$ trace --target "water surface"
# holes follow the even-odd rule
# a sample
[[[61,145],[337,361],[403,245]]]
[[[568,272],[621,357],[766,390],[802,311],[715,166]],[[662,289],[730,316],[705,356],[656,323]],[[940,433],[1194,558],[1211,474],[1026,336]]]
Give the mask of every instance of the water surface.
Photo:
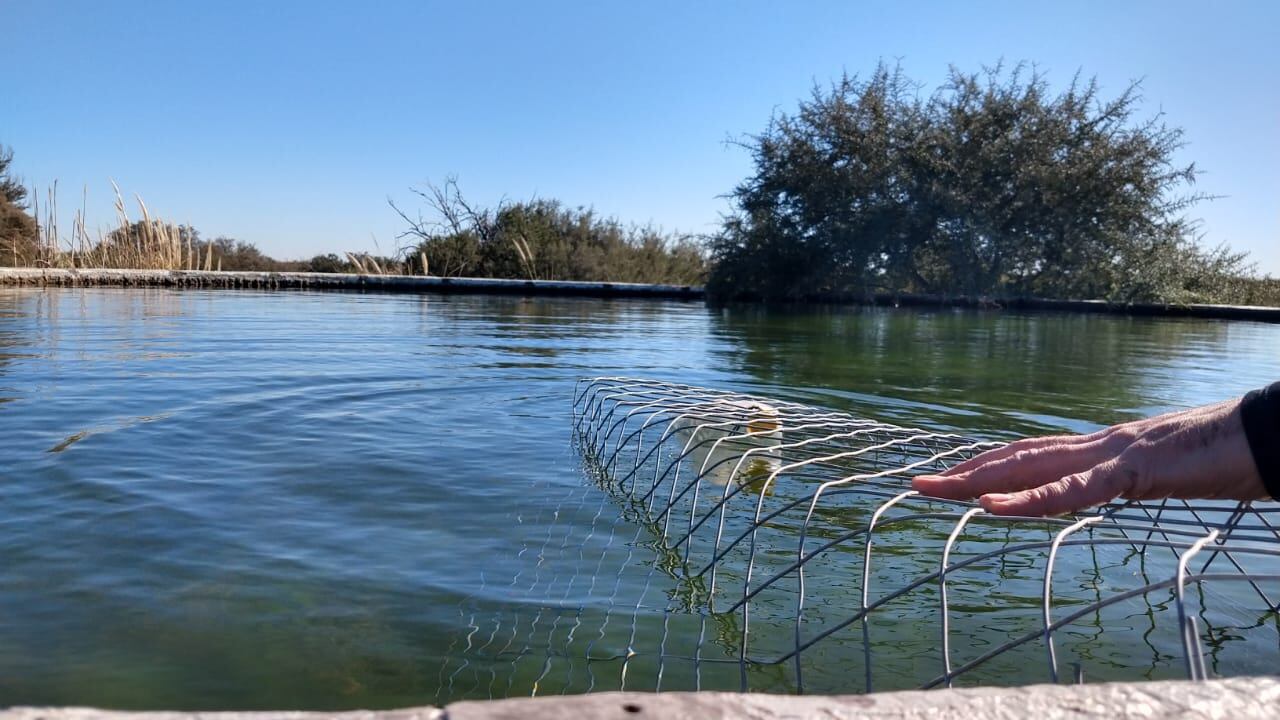
[[[336,708],[404,706],[471,698],[614,689],[737,689],[739,669],[626,656],[664,631],[675,647],[706,627],[705,617],[678,613],[682,584],[655,562],[655,538],[597,486],[572,444],[570,404],[576,378],[597,375],[643,376],[746,391],[837,408],[877,419],[992,439],[1098,428],[1102,425],[1234,396],[1280,377],[1280,326],[1238,322],[1051,314],[839,308],[798,311],[711,309],[694,303],[305,293],[5,289],[0,298],[0,704],[68,704],[134,708]],[[1119,677],[1169,675],[1164,649],[1136,642],[1139,625],[1101,646],[1094,667]],[[752,669],[751,689],[788,689],[782,669]],[[932,658],[905,658],[902,684],[935,671]],[[1042,681],[1041,668],[1000,681]],[[845,691],[836,672],[822,690]]]

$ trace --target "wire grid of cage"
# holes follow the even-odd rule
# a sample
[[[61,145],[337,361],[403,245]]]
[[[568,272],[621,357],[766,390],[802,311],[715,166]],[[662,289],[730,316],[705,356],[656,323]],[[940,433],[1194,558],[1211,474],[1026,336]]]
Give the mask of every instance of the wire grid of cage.
[[[946,468],[1002,443],[974,441],[957,435],[896,426],[807,405],[663,381],[603,376],[579,381],[573,397],[575,436],[592,475],[628,516],[652,535],[653,567],[676,582],[664,608],[661,637],[637,636],[634,616],[621,672],[640,655],[656,655],[657,687],[668,662],[691,661],[700,687],[706,668],[735,667],[739,688],[831,692],[938,686],[1235,675],[1274,671],[1280,660],[1280,508],[1267,504],[1173,501],[1116,503],[1073,518],[1020,518],[989,515],[973,504],[920,496],[909,489],[909,477]],[[671,618],[697,618],[677,631]]]

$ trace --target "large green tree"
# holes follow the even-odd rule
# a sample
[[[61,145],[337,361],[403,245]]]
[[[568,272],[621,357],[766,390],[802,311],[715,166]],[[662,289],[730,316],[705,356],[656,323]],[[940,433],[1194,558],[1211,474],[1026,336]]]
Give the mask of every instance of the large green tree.
[[[866,79],[844,76],[828,88],[816,88],[794,113],[776,115],[762,133],[742,141],[754,160],[755,172],[731,193],[736,208],[711,246],[715,262],[709,286],[717,295],[789,298],[882,292],[1135,299],[1200,299],[1197,288],[1248,269],[1241,254],[1202,249],[1184,212],[1204,196],[1189,191],[1197,170],[1174,161],[1183,134],[1158,118],[1138,119],[1138,85],[1131,85],[1114,97],[1104,98],[1096,81],[1075,80],[1055,94],[1042,74],[1022,66],[965,73],[953,68],[946,83],[927,96],[897,68],[881,65]]]

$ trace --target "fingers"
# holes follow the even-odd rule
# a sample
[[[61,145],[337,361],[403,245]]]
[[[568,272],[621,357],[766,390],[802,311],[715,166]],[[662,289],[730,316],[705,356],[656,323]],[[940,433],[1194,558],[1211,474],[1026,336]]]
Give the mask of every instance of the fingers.
[[[1060,515],[1103,504],[1116,498],[1125,492],[1132,478],[1131,471],[1115,460],[1110,460],[1084,471],[1067,475],[1056,481],[1014,493],[993,493],[983,495],[980,499],[981,506],[990,513],[1002,515],[1047,516]]]
[[[912,480],[912,488],[923,495],[953,499],[979,498],[983,507],[994,514],[1038,516],[1070,513],[1122,497],[1130,499],[1225,497],[1254,500],[1265,492],[1250,453],[1239,415],[1239,400],[1231,401],[1114,426],[1086,436],[1056,437],[1022,440],[976,457],[939,474],[919,476]]]
[[[973,465],[956,473],[915,477],[912,482],[912,488],[921,494],[952,499],[967,499],[990,493],[1005,493],[1024,490],[1094,467],[1111,456],[1104,440],[1071,440],[1070,442],[1032,445]]]
[[[1049,447],[1066,446],[1089,441],[1094,436],[1049,436],[1047,437],[1027,438],[1015,441],[998,448],[984,452],[976,456],[949,468],[935,476],[927,477],[948,476],[964,473],[986,464],[1009,457],[1019,452],[1031,451]]]

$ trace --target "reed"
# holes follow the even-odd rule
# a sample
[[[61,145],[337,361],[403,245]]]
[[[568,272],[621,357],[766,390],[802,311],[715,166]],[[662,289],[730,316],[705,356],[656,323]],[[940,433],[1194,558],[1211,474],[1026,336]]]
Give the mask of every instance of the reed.
[[[57,181],[47,190],[42,204],[37,193],[33,193],[32,213],[37,220],[37,241],[29,257],[15,258],[15,264],[56,268],[179,270],[214,269],[213,245],[198,242],[191,229],[155,217],[141,197],[135,194],[136,218],[119,187],[113,180],[115,226],[92,233],[87,226],[88,191],[83,191],[81,207],[73,214],[70,237],[62,236],[59,222],[58,185]]]
[[[355,273],[363,275],[407,275],[418,274],[412,271],[411,264],[398,259],[382,257],[382,263],[378,263],[378,258],[367,252],[345,252],[344,254]]]

